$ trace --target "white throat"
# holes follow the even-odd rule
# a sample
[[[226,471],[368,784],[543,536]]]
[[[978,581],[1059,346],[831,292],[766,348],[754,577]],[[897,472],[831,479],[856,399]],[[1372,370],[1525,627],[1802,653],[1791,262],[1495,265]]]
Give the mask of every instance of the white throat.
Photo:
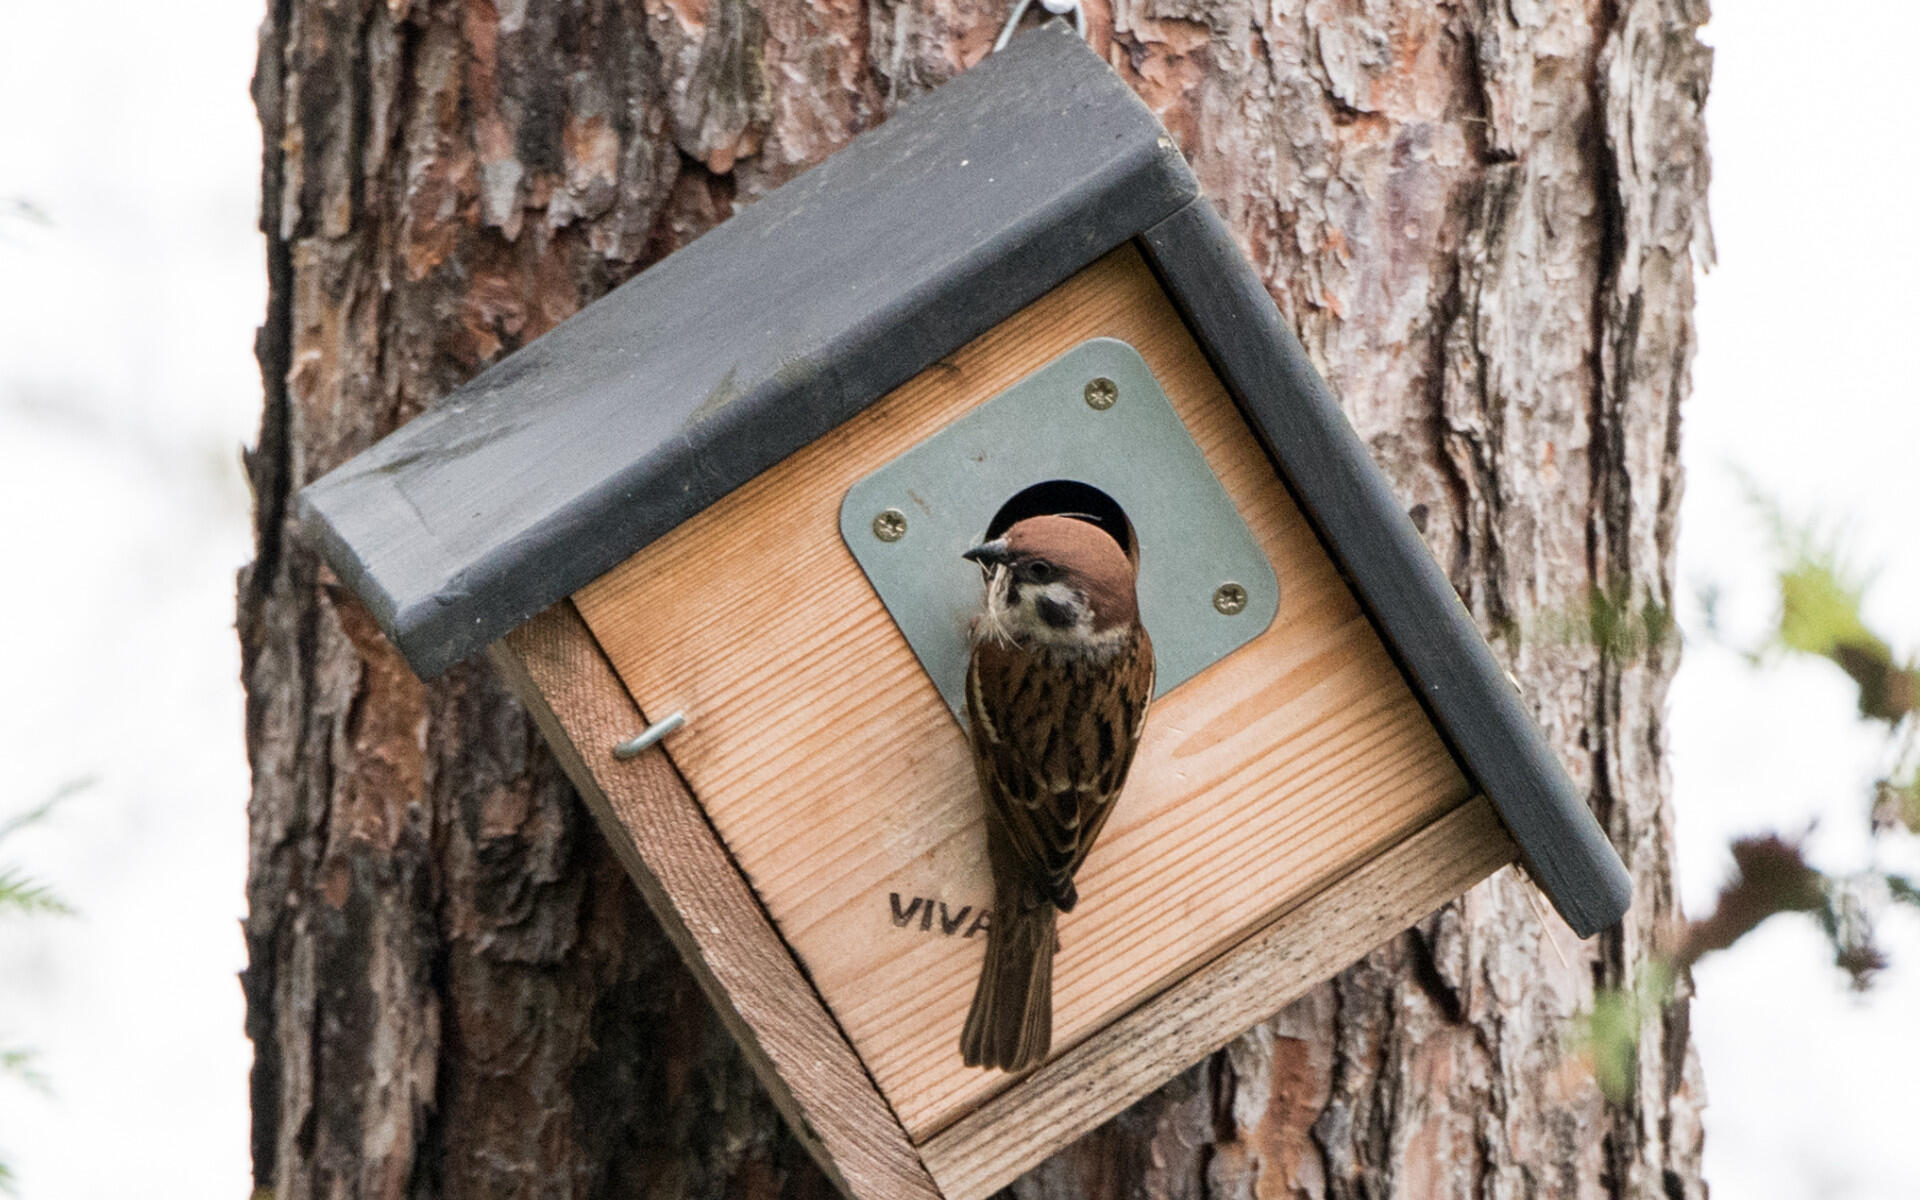
[[[1001,565],[989,569],[985,610],[975,626],[975,639],[1041,645],[1061,650],[1104,657],[1122,649],[1128,632],[1122,625],[1095,631],[1093,613],[1084,595],[1066,582],[1024,583],[1014,590],[1011,570]],[[1069,620],[1061,624],[1057,616],[1064,611]],[[1047,620],[1046,609],[1051,609],[1056,620]]]

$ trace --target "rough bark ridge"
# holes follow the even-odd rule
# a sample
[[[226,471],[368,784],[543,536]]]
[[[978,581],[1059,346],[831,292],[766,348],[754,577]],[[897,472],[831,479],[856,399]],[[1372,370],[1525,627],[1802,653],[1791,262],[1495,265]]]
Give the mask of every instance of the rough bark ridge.
[[[479,663],[423,687],[286,528],[291,493],[480,369],[982,55],[1006,9],[983,0],[779,0],[271,0],[255,88],[268,146],[262,189],[272,294],[259,345],[267,396],[259,447],[248,459],[258,505],[258,558],[240,580],[240,621],[254,777],[247,974],[257,1182],[277,1196],[825,1196],[827,1186],[788,1137],[510,697]],[[1020,1197],[1698,1196],[1699,1087],[1680,1004],[1642,1045],[1633,1096],[1608,1106],[1565,1048],[1565,1022],[1601,984],[1623,980],[1673,906],[1659,715],[1673,650],[1624,655],[1557,634],[1597,587],[1664,604],[1678,494],[1676,439],[1691,343],[1691,249],[1704,243],[1704,0],[1274,0],[1270,4],[1127,0],[1089,6],[1097,44],[1168,123],[1592,798],[1636,875],[1636,906],[1623,931],[1583,947],[1540,916],[1506,874],[1409,932],[1014,1186]]]

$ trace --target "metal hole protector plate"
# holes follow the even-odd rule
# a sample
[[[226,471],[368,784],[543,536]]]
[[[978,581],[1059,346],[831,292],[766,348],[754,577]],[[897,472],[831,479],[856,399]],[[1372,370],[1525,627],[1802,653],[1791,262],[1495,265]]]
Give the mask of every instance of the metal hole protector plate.
[[[969,623],[983,601],[980,570],[959,556],[978,542],[1002,505],[1017,493],[1042,481],[1073,480],[1099,488],[1120,505],[1133,525],[1139,553],[1138,599],[1157,659],[1157,695],[1163,695],[1264,632],[1278,612],[1279,586],[1274,570],[1138,351],[1121,340],[1102,338],[1086,341],[851,486],[840,512],[841,535],[948,706],[963,720]],[[1109,408],[1092,407],[1087,385],[1098,378],[1112,381],[1118,394]],[[1244,589],[1244,604],[1216,603],[1216,594],[1229,583]]]

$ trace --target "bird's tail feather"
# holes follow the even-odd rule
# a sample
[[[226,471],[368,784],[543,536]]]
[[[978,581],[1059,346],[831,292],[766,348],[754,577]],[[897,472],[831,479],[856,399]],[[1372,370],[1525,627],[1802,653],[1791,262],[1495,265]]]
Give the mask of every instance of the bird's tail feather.
[[[1056,907],[1046,900],[1033,907],[1022,905],[1003,895],[999,897],[989,928],[985,959],[961,1039],[961,1052],[965,1065],[1020,1071],[1044,1061],[1050,1050],[1052,1019],[1052,966],[1055,943]]]

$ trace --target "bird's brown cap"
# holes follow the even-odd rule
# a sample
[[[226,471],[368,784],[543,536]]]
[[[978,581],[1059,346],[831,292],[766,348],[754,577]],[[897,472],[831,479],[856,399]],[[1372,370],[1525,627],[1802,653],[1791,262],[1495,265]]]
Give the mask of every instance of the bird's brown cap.
[[[1116,539],[1089,521],[1058,515],[1040,515],[1017,522],[1000,538],[968,551],[966,557],[975,561],[1017,566],[1042,560],[1058,570],[1062,579],[1077,588],[1086,598],[1094,617],[1095,630],[1134,624],[1138,616],[1134,569]]]

